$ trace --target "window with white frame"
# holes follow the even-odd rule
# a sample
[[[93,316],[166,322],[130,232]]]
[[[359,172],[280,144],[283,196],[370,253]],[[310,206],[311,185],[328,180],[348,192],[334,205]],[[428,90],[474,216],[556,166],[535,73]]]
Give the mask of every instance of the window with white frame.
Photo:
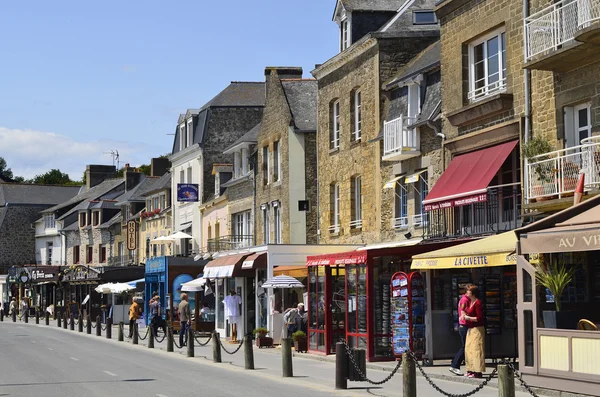
[[[269,244],[270,242],[270,222],[269,207],[266,203],[261,206],[263,221],[263,243],[265,244]]]
[[[193,174],[192,167],[188,167],[187,170],[187,183],[192,183],[192,178]]]
[[[362,94],[360,89],[356,89],[352,96],[352,129],[351,140],[354,142],[361,140],[362,132]]]
[[[475,41],[469,45],[469,87],[468,100],[475,101],[502,91],[506,89],[506,60],[505,58],[506,46],[504,27]]]
[[[591,122],[591,105],[588,103],[565,107],[564,109],[565,147],[567,148],[581,145],[581,140],[591,137],[591,131],[592,127]]]
[[[152,210],[156,210],[161,208],[160,205],[159,197],[158,196],[154,196],[152,199]]]
[[[419,175],[418,181],[414,183],[415,191],[415,214],[413,218],[413,226],[418,227],[425,226],[427,223],[427,212],[424,211],[424,207],[423,202],[429,193],[428,178],[428,173],[425,171]]]
[[[52,229],[56,228],[55,218],[55,214],[46,214],[45,213],[44,218],[45,229]]]
[[[87,213],[85,212],[80,212],[79,215],[79,227],[83,227],[87,226]]]
[[[234,236],[234,240],[242,246],[250,246],[252,243],[251,211],[244,211],[232,215],[232,235]]]
[[[186,131],[185,124],[181,124],[179,127],[180,148],[180,150],[182,150],[186,148],[187,140],[187,136]]]
[[[349,20],[346,16],[340,23],[340,50],[343,51],[349,47],[351,42],[350,34],[350,22]]]
[[[180,172],[180,183],[185,183],[185,172],[186,171],[182,170]]]
[[[362,228],[362,180],[361,176],[355,176],[351,178],[351,219],[350,228]]]
[[[408,85],[408,113],[409,123],[413,124],[415,121],[417,116],[420,114],[421,110],[420,85],[417,83],[413,83]]]
[[[340,187],[338,183],[332,183],[330,186],[330,224],[329,231],[333,233],[338,233],[340,230]]]
[[[268,145],[262,148],[262,157],[263,179],[263,183],[264,185],[268,185],[270,181],[270,166],[269,153],[269,149]]]
[[[241,153],[239,152],[234,152],[233,166],[234,172],[234,179],[239,177],[243,175],[242,174]]]
[[[243,148],[241,150],[241,175],[244,176],[248,173],[248,150],[249,149]]]
[[[187,123],[187,147],[191,146],[192,145],[193,135],[193,120],[190,118]]]
[[[214,193],[216,197],[220,196],[220,174],[217,172],[215,175],[215,188]]]
[[[331,150],[339,148],[340,132],[340,103],[338,99],[331,104],[330,109],[330,148]]]
[[[272,203],[273,209],[273,213],[274,235],[274,244],[282,244],[282,228],[281,211],[281,207],[280,203],[276,201]]]
[[[280,170],[281,164],[280,142],[278,141],[277,141],[273,143],[273,178],[274,182],[280,181],[281,179],[281,174],[280,176],[281,168]]]
[[[393,225],[395,229],[404,229],[408,227],[408,191],[406,185],[403,183],[397,182],[395,188],[395,214],[394,225]]]
[[[94,226],[98,226],[100,223],[100,211],[93,211],[92,214],[92,225]]]

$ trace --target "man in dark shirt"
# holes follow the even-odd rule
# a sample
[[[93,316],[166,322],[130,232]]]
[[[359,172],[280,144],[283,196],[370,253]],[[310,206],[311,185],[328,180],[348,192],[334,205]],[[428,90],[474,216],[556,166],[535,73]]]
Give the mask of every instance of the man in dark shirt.
[[[181,293],[181,301],[179,305],[180,327],[179,342],[182,347],[184,344],[184,337],[187,333],[189,329],[191,322],[191,314],[190,307],[188,301],[188,297],[186,293]]]

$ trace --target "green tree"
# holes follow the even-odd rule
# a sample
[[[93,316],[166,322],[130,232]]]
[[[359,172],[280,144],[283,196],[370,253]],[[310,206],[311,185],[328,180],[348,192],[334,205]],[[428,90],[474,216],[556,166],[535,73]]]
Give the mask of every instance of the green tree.
[[[6,180],[12,180],[13,178],[13,174],[12,170],[8,167],[7,163],[3,157],[0,157],[0,178]]]
[[[68,174],[62,172],[58,169],[51,169],[51,170],[43,174],[35,176],[33,179],[33,183],[37,184],[52,185],[62,185],[74,183],[72,182]]]

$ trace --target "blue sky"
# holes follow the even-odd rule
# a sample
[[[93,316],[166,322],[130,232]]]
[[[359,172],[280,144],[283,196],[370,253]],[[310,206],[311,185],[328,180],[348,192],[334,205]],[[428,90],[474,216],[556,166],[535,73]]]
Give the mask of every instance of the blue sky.
[[[78,180],[81,176],[87,163],[111,164],[112,160],[105,152],[116,149],[121,153],[121,161],[136,165],[149,162],[149,158],[170,152],[177,116],[188,108],[200,107],[232,81],[262,81],[266,65],[302,66],[307,78],[316,63],[322,63],[336,54],[338,45],[337,26],[331,19],[336,0],[303,0],[298,2],[278,0],[178,1],[67,1],[4,1],[0,6],[0,119],[0,156],[5,158],[15,174],[30,177],[57,167]]]

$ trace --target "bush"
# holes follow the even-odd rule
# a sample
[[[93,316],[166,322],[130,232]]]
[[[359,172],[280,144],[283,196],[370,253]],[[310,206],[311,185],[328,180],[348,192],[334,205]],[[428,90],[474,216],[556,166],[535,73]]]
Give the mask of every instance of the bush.
[[[263,337],[265,336],[269,333],[268,329],[261,327],[253,330],[253,334],[254,334],[259,337]]]
[[[302,338],[306,338],[306,333],[300,330],[297,331],[292,334],[292,337],[295,342],[298,339]]]

